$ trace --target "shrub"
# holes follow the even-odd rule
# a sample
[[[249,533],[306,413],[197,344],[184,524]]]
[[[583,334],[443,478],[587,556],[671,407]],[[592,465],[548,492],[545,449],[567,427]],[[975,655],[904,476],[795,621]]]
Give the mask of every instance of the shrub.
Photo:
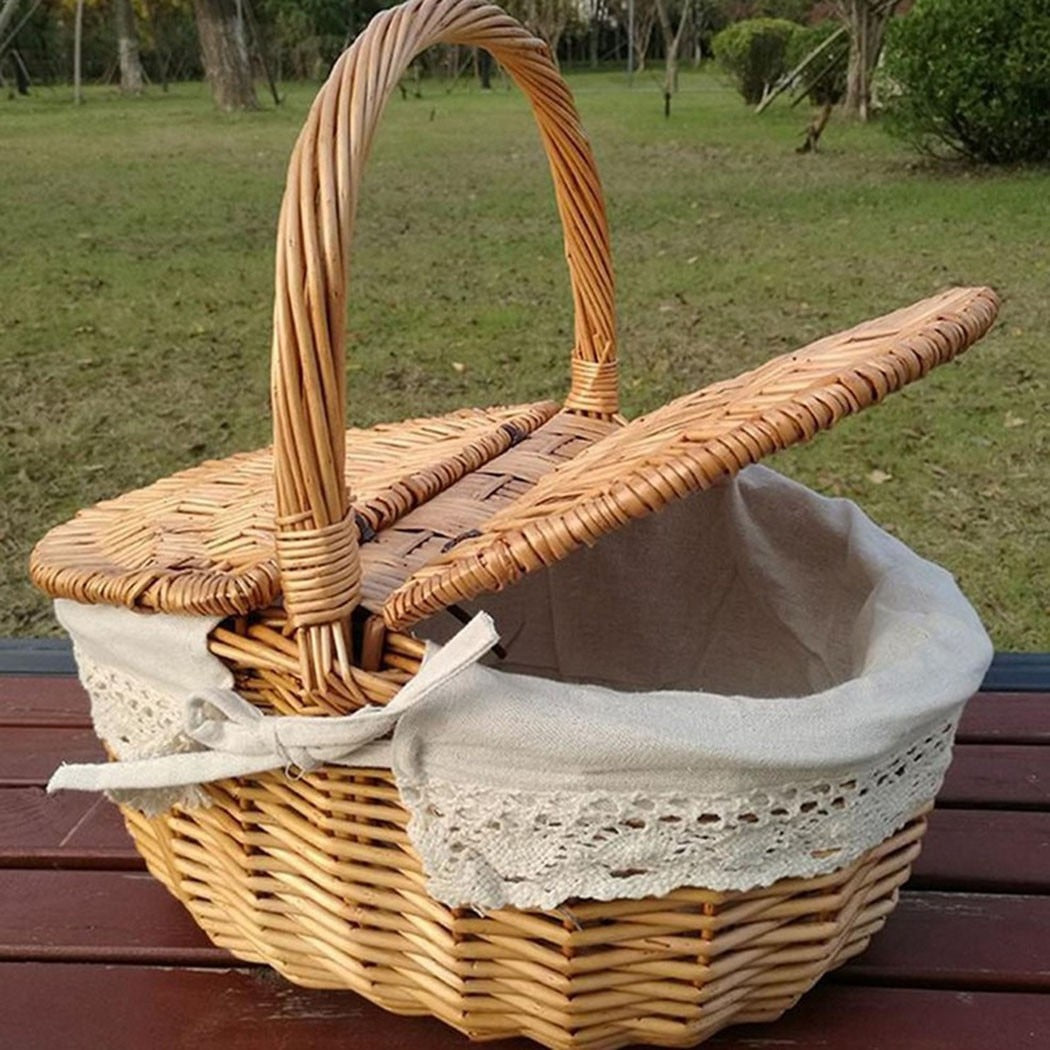
[[[810,101],[817,105],[838,104],[846,93],[849,38],[843,33],[837,40],[829,45],[801,74],[800,81],[802,85],[811,84],[808,94]],[[791,38],[788,49],[787,59],[788,71],[794,69],[814,50],[840,29],[841,24],[836,20],[830,19],[809,27],[800,27]]]
[[[890,24],[885,64],[887,122],[890,129],[926,152],[950,152],[984,162],[1003,163],[1050,160],[1050,4],[1045,0],[919,0],[911,12]]]
[[[716,35],[712,42],[712,48],[716,59],[731,77],[746,102],[753,105],[761,101],[764,92],[788,71],[787,53],[789,41],[799,29],[798,24],[782,19],[759,18],[740,21],[729,26]]]

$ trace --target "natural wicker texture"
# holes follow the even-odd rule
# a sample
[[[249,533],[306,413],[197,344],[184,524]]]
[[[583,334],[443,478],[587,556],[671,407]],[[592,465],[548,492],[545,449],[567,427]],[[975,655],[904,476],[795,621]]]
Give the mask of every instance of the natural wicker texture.
[[[571,901],[553,912],[499,910],[481,914],[449,908],[427,897],[423,872],[406,833],[407,816],[388,772],[379,770],[328,771],[294,780],[275,774],[212,786],[213,807],[151,819],[125,809],[126,822],[151,871],[183,902],[214,942],[246,960],[269,963],[289,979],[310,987],[349,988],[398,1013],[434,1015],[477,1040],[524,1034],[550,1048],[605,1050],[641,1042],[674,1047],[691,1046],[729,1024],[775,1020],[826,972],[862,951],[896,903],[898,888],[906,881],[926,825],[922,815],[849,867],[825,877],[780,882],[766,889],[736,894],[684,888],[658,900]]]

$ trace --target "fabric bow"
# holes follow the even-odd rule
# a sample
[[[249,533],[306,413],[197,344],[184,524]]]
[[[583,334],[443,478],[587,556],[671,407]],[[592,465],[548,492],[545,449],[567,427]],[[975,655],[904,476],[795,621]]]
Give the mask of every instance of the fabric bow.
[[[184,734],[204,749],[129,761],[63,765],[52,775],[46,790],[135,790],[188,786],[280,768],[308,771],[325,764],[360,765],[361,749],[391,731],[404,712],[420,702],[475,662],[497,643],[499,637],[491,617],[481,612],[443,647],[429,649],[418,674],[404,685],[389,705],[363,708],[345,717],[267,716],[230,689],[208,689],[187,698],[184,705]]]

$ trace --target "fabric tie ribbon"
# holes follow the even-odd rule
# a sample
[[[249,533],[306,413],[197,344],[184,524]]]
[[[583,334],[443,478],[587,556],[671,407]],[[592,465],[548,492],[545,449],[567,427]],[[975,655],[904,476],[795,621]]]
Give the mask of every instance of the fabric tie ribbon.
[[[187,698],[184,705],[184,734],[204,749],[134,760],[95,764],[66,764],[55,771],[46,788],[49,793],[59,790],[136,790],[187,786],[294,766],[306,772],[325,764],[360,765],[361,749],[387,734],[405,712],[479,660],[500,638],[490,615],[481,612],[442,648],[429,648],[418,674],[404,685],[389,705],[366,707],[344,717],[267,716],[232,690],[208,688]]]

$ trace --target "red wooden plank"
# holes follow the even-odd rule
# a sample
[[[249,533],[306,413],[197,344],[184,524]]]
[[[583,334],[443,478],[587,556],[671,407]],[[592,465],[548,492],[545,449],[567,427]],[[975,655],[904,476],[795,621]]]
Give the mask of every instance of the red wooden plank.
[[[230,965],[235,960],[226,952],[213,946],[180,903],[158,882],[145,873],[75,871],[7,871],[0,871],[0,959],[21,961],[38,960],[129,962],[193,965]]]
[[[1003,745],[960,745],[955,748],[953,760],[938,798],[938,804],[950,806],[1038,809],[1050,809],[1050,747]]]
[[[11,1047],[61,1047],[65,1050],[140,1050],[151,1045],[171,1050],[293,1050],[339,1046],[344,1050],[463,1050],[470,1045],[463,1036],[433,1019],[396,1017],[348,992],[299,989],[261,970],[195,970],[82,964],[0,963],[0,1029]],[[959,992],[825,985],[806,994],[799,1005],[774,1024],[737,1027],[716,1035],[707,1045],[726,1050],[977,1050],[1045,1050],[1050,1021],[1050,997],[1032,994]],[[535,1044],[521,1039],[498,1042],[499,1050],[535,1050]]]
[[[1050,693],[982,693],[969,700],[958,730],[957,739],[959,743],[1050,744]]]
[[[105,760],[105,754],[92,729],[67,728],[9,727],[0,732],[0,787],[25,787],[45,784],[57,766],[63,762],[89,762]]]
[[[1050,747],[1006,745],[962,745],[956,747],[952,764],[939,798],[941,805],[1012,808],[1050,808]],[[103,757],[101,746],[90,730],[63,728],[27,728],[13,727],[0,734],[0,786],[27,786],[45,783],[55,768],[63,761],[97,761]]]
[[[1050,898],[1042,897],[954,893],[908,892],[902,894],[896,910],[865,952],[837,973],[836,978],[869,984],[878,982],[896,986],[948,987],[957,989],[1031,991],[1050,989]]]
[[[7,789],[0,792],[0,868],[23,867],[97,868],[131,870],[141,869],[144,865],[132,845],[117,808],[100,796],[77,792],[64,792],[48,797],[40,787]]]
[[[983,892],[1019,893],[1050,893],[1050,813],[937,808],[931,816],[922,851],[914,867],[910,887],[934,889],[962,889]]]
[[[12,676],[0,675],[0,726],[50,726],[91,727],[89,700],[78,680],[71,676]]]
[[[231,963],[230,955],[211,946],[181,905],[160,884],[147,875],[114,872],[0,871],[0,959],[22,961],[44,960],[219,965]],[[865,954],[840,971],[840,979],[898,986],[938,986],[958,989],[1030,991],[1050,989],[1050,898],[983,894],[905,893],[888,923]]]
[[[137,1050],[150,1046],[170,1050],[345,1050],[464,1050],[471,1045],[461,1034],[429,1017],[406,1018],[393,1015],[347,991],[300,989],[264,969],[196,970],[79,964],[5,963],[0,964],[0,1029],[8,1046],[23,1048],[61,1048],[65,1050]],[[534,1042],[518,1039],[498,1043],[499,1050],[537,1050]]]
[[[742,1026],[719,1033],[703,1046],[727,1050],[1046,1050],[1050,1019],[1050,997],[1043,995],[855,987],[825,984],[804,995],[798,1005],[773,1024]]]
[[[954,809],[939,809],[934,812],[912,878],[913,887],[1009,893],[1050,893],[1050,813]],[[68,792],[46,797],[40,788],[0,790],[0,867],[139,868],[143,865],[131,845],[116,806],[91,794]]]
[[[968,704],[959,728],[958,739],[960,743],[988,743],[1025,744],[1050,743],[1050,693],[984,693],[976,695]],[[89,701],[78,679],[70,676],[0,676],[0,725],[59,725],[85,727],[90,726]]]

